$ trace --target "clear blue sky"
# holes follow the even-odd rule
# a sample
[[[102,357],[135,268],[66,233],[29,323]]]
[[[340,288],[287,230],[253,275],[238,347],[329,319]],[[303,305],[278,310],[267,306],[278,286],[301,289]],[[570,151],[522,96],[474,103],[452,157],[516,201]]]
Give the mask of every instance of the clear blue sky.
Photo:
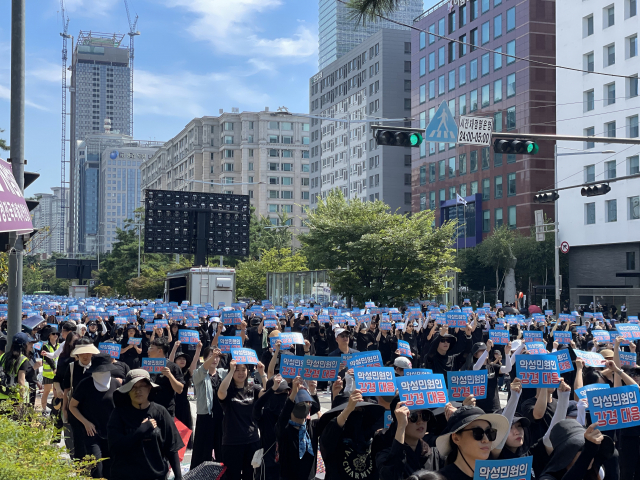
[[[194,116],[217,115],[220,108],[230,111],[233,106],[249,111],[286,106],[293,112],[308,112],[308,80],[317,70],[318,0],[130,0],[130,9],[140,16],[137,29],[142,33],[136,38],[135,76],[134,135],[136,139],[166,140],[177,134]],[[38,171],[42,176],[26,193],[49,192],[49,188],[60,184],[61,112],[61,36],[60,0],[27,1],[26,82],[26,156],[29,170]],[[128,24],[123,0],[65,0],[65,6],[70,20],[69,33],[77,38],[79,30],[127,33]],[[10,1],[0,3],[0,126],[5,132],[1,134],[8,142],[10,121]],[[0,156],[5,159],[9,153],[1,152]]]

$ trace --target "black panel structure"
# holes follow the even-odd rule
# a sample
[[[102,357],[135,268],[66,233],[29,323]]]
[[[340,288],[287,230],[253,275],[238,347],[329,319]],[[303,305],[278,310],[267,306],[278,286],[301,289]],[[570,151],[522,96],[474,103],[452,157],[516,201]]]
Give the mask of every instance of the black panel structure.
[[[65,259],[56,259],[56,278],[73,279],[80,279],[91,278],[91,274],[92,270],[97,270],[98,266],[97,260]]]
[[[196,265],[205,265],[205,256],[231,256],[244,257],[249,254],[250,201],[248,196],[242,195],[155,190],[145,190],[145,253],[196,254]]]

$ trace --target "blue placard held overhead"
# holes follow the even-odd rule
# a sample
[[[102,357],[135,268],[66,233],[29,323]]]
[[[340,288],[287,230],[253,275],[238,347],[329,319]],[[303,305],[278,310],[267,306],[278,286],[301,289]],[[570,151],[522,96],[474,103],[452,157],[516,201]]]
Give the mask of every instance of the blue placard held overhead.
[[[632,352],[624,352],[620,351],[619,353],[620,363],[621,366],[625,366],[636,367],[637,355],[636,353]]]
[[[507,345],[509,342],[509,332],[506,330],[498,330],[490,329],[489,332],[489,338],[493,341],[494,345]]]
[[[390,367],[376,367],[370,368],[364,367],[354,368],[354,372],[356,389],[360,390],[363,396],[370,396],[394,394],[396,389],[394,369]]]
[[[300,356],[288,355],[281,355],[280,364],[280,375],[284,378],[294,378],[301,375],[304,365],[304,357]]]
[[[574,370],[573,364],[568,349],[564,349],[555,352],[550,355],[555,355],[558,361],[558,366],[560,374],[561,373],[572,371]]]
[[[468,317],[466,313],[446,312],[447,325],[455,328],[466,328],[467,324]]]
[[[404,372],[404,376],[413,376],[423,374],[433,374],[433,372],[431,369],[421,368],[413,368],[409,369],[405,369]]]
[[[503,460],[476,460],[473,480],[531,480],[533,456],[526,456],[513,459]]]
[[[587,396],[589,404],[589,410],[593,421],[597,421],[597,428],[601,430],[612,430],[631,427],[640,425],[640,414],[639,391],[637,385],[624,386],[602,390],[592,390],[587,392]]]
[[[516,369],[517,375],[521,382],[523,388],[553,388],[557,387],[561,380],[559,373],[558,361],[556,357],[549,355],[516,355]]]
[[[568,331],[559,331],[557,330],[553,332],[554,336],[554,341],[558,342],[558,344],[562,344],[569,345],[571,344],[572,337],[572,333]]]
[[[346,361],[348,369],[359,367],[382,367],[383,365],[381,354],[379,351],[372,351],[368,352],[364,352],[358,353],[353,354],[351,358]]]
[[[488,377],[488,370],[478,370],[476,371],[448,371],[447,374],[448,395],[450,400],[462,400],[472,395],[477,399],[482,399],[486,398],[486,394]]]
[[[542,342],[543,340],[543,333],[542,331],[530,330],[524,330],[523,335],[525,343],[530,342],[535,342],[537,341]]]
[[[142,363],[141,368],[151,373],[161,373],[166,366],[167,358],[142,358]]]
[[[199,332],[193,330],[183,329],[179,329],[179,341],[184,344],[198,344],[200,341]]]
[[[237,364],[251,364],[255,365],[259,362],[255,350],[250,349],[246,348],[235,348],[231,350],[232,359],[236,361]]]
[[[576,389],[575,392],[581,399],[586,399],[587,397],[587,392],[594,390],[599,390],[608,389],[610,388],[609,384],[605,383],[603,384],[592,384]]]
[[[341,359],[337,357],[304,356],[304,368],[302,374],[303,379],[314,380],[333,381],[337,380]]]
[[[457,141],[458,133],[458,128],[454,117],[449,109],[446,101],[443,101],[437,110],[432,119],[426,128],[424,140],[430,142],[439,142],[454,143]]]
[[[233,348],[242,348],[242,340],[240,337],[222,336],[218,340],[218,346],[222,353],[230,353]]]
[[[396,383],[400,398],[410,410],[418,410],[445,406],[448,402],[447,391],[443,375],[439,374],[421,374],[408,377],[396,377]]]
[[[276,337],[270,337],[270,343],[272,348],[274,348],[277,341],[280,340],[281,343],[280,348],[283,349],[287,349],[291,348],[294,344],[304,345],[304,339],[302,333],[283,332],[285,333],[280,333],[280,335]]]
[[[109,354],[111,358],[119,359],[121,351],[121,345],[113,343],[105,342],[101,342],[98,346],[100,352],[105,354]]]
[[[411,357],[413,356],[411,352],[410,346],[408,342],[401,340],[397,341],[398,345],[398,349],[400,353],[401,356]]]

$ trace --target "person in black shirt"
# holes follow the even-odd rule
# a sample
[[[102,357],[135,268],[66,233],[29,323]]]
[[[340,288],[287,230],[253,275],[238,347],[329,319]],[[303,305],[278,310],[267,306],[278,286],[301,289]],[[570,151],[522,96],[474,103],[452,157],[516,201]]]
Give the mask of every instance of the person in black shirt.
[[[134,324],[129,324],[124,334],[121,344],[120,360],[128,365],[130,369],[140,368],[140,357],[142,353],[141,345],[129,344],[129,339],[134,338],[142,338],[138,333],[137,326]]]
[[[113,381],[110,373],[116,369],[109,354],[99,354],[92,357],[91,366],[87,371],[91,377],[84,378],[74,390],[69,409],[75,418],[84,425],[85,432],[81,439],[76,437],[76,441],[83,441],[86,454],[94,456],[97,460],[106,459],[97,463],[91,474],[93,478],[110,478],[110,456],[107,439],[107,426],[110,415],[114,409],[113,394],[120,385],[117,381]]]
[[[114,410],[110,417],[107,427],[109,448],[111,456],[111,478],[119,480],[164,480],[168,472],[167,461],[178,480],[183,480],[178,452],[184,445],[179,435],[172,417],[164,407],[150,400],[150,395],[158,390],[159,386],[151,381],[149,373],[140,369],[134,369],[128,373],[126,381],[114,394]]]
[[[181,369],[173,362],[168,361],[160,374],[152,374],[151,379],[160,386],[159,390],[154,398],[155,402],[165,407],[171,416],[175,418],[175,400],[176,394],[182,393],[184,386],[184,379]],[[164,336],[159,338],[155,338],[149,347],[148,352],[149,358],[165,358],[169,350],[169,344]]]
[[[530,443],[532,445],[542,438],[548,430],[557,407],[558,399],[551,397],[554,389],[538,388],[536,391],[536,396],[525,401],[521,404],[520,409],[524,417],[531,421],[529,429],[531,434]]]
[[[446,326],[441,327],[440,333],[434,335],[430,348],[424,358],[424,367],[432,370],[434,374],[442,374],[446,376],[446,372],[454,370],[454,362],[458,356],[466,352],[470,352],[471,346],[471,341],[472,327],[468,326],[463,330],[461,329],[456,336],[449,334]]]
[[[184,381],[184,387],[181,393],[177,394],[175,399],[176,405],[176,418],[182,422],[186,427],[193,431],[193,420],[188,395],[188,389],[191,383],[193,375],[197,366],[202,346],[202,342],[198,343],[192,359],[188,354],[183,352],[176,354],[177,347],[181,343],[177,341],[170,355],[169,360],[174,362],[180,369],[183,375]],[[190,440],[187,448],[192,448],[192,440]]]

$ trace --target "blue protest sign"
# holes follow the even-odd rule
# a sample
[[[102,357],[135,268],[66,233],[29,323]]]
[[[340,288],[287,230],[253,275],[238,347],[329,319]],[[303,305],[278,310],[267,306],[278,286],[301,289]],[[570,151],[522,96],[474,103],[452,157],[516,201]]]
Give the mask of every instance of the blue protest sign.
[[[355,319],[351,318],[347,318],[347,325],[350,326],[354,327],[356,326],[356,322]]]
[[[337,380],[341,359],[337,357],[304,356],[304,367],[302,375],[304,379],[310,380],[333,381]]]
[[[620,351],[619,353],[620,363],[621,366],[625,366],[636,367],[637,356],[636,353],[632,352],[624,352]]]
[[[237,325],[241,324],[242,320],[242,313],[238,311],[223,311],[221,314],[221,320],[224,325]]]
[[[34,343],[33,348],[35,350],[41,351],[43,344],[43,342],[41,341],[39,342]]]
[[[402,320],[402,314],[400,313],[391,313],[389,314],[391,321],[397,322],[401,322]]]
[[[450,400],[462,400],[472,395],[477,399],[482,399],[486,398],[487,383],[488,379],[488,374],[487,370],[479,370],[475,371],[448,371],[447,376],[448,394]]]
[[[189,328],[198,328],[200,325],[199,318],[190,318],[188,317],[185,321],[185,326]]]
[[[560,374],[561,373],[569,372],[574,370],[573,364],[571,358],[567,349],[559,350],[550,355],[555,355],[558,361],[558,366]]]
[[[517,375],[521,382],[523,388],[553,388],[557,387],[561,379],[559,373],[558,360],[554,356],[548,355],[516,355],[516,369]]]
[[[137,345],[135,346],[141,345],[141,338],[133,337],[129,337],[127,343],[129,345]]]
[[[505,317],[506,323],[510,325],[514,325],[518,324],[518,320],[516,316],[514,315],[508,315],[506,316]]]
[[[544,313],[545,316],[553,316],[553,310],[545,310]]]
[[[278,339],[281,343],[281,349],[287,349],[291,348],[294,344],[304,345],[304,341],[302,333],[281,332],[279,336],[275,337],[270,337],[270,344],[273,349]]]
[[[585,326],[577,326],[576,329],[576,333],[580,335],[586,335],[587,333],[587,327]]]
[[[531,480],[533,456],[527,456],[506,460],[476,460],[473,480]]]
[[[640,325],[636,324],[617,324],[616,328],[620,336],[624,337],[625,340],[633,342],[640,339]]]
[[[97,346],[100,352],[105,354],[109,354],[111,358],[116,358],[117,360],[120,356],[121,350],[121,345],[113,343],[102,342]]]
[[[150,323],[145,323],[144,328],[146,333],[147,332],[153,332],[154,328],[154,322],[148,322]]]
[[[179,332],[179,342],[186,344],[198,344],[200,341],[199,333],[195,330],[181,329]]]
[[[610,388],[609,384],[605,383],[601,383],[603,384],[592,384],[576,389],[575,392],[581,399],[586,399],[587,397],[587,393],[588,391],[597,390],[608,389]]]
[[[599,342],[600,343],[608,343],[611,341],[609,332],[605,330],[595,330],[595,329],[591,331],[593,338]]]
[[[370,351],[368,352],[362,352],[353,354],[351,358],[347,360],[347,369],[355,368],[360,367],[382,367],[383,363],[380,351]]]
[[[161,373],[166,366],[167,358],[142,358],[141,368],[151,373]]]
[[[554,334],[554,341],[558,342],[560,344],[570,345],[571,344],[572,336],[571,332],[565,331],[559,331],[557,330],[553,332]]]
[[[384,422],[384,427],[382,428],[387,428],[393,423],[393,419],[390,411],[386,410],[388,411],[385,411]]]
[[[404,372],[404,376],[413,376],[421,374],[431,374],[434,372],[430,369],[420,368],[413,368],[409,369],[405,369]]]
[[[251,364],[255,365],[259,362],[255,350],[244,348],[235,348],[231,350],[232,359],[235,360],[237,364]]]
[[[240,337],[230,336],[220,336],[218,340],[218,346],[222,353],[230,353],[233,348],[242,348],[242,340]]]
[[[398,349],[400,353],[401,356],[412,357],[410,346],[408,342],[402,340],[398,340],[397,343]]]
[[[451,327],[462,328],[466,328],[467,322],[468,317],[466,313],[447,312],[446,314],[447,325]]]
[[[405,328],[405,323],[403,322],[399,322],[395,324],[396,329],[399,330],[404,330]]]
[[[395,384],[395,378],[394,369],[390,367],[359,367],[354,369],[354,377],[356,388],[360,390],[363,396],[370,396],[394,394],[396,389]]]
[[[277,320],[275,319],[265,319],[264,322],[263,326],[266,328],[277,328]]]
[[[638,323],[639,321],[638,316],[628,316],[628,322],[631,323]]]
[[[443,101],[426,128],[425,133],[424,140],[428,142],[444,142],[453,143],[457,141],[458,135],[458,127],[455,121],[454,117],[449,109],[446,101]]]
[[[445,314],[435,314],[435,315],[434,319],[436,324],[441,325],[446,325],[447,323],[447,319]]]
[[[82,314],[80,313],[71,313],[69,314],[70,320],[71,320],[77,321],[76,322],[81,320],[82,316]]]
[[[640,406],[638,398],[639,391],[637,385],[624,386],[602,390],[592,390],[587,392],[590,413],[593,420],[597,420],[597,427],[601,430],[612,430],[631,427],[640,425]]]
[[[303,369],[304,363],[304,357],[300,356],[288,355],[281,355],[280,362],[280,375],[284,378],[294,378],[301,375]]]
[[[574,349],[574,352],[578,358],[581,358],[584,362],[586,366],[595,367],[604,367],[605,361],[604,357],[600,354],[596,352],[590,352]]]
[[[400,398],[410,410],[416,410],[446,406],[448,399],[446,387],[443,375],[439,374],[424,374],[415,375],[408,377],[396,377],[396,383]]]
[[[526,342],[526,345],[527,353],[534,355],[536,354],[540,355],[549,353],[547,349],[545,344],[541,342]]]
[[[494,345],[507,345],[509,342],[509,332],[505,330],[501,330],[489,329],[489,338],[493,341]]]
[[[525,343],[532,342],[542,342],[543,340],[543,333],[542,331],[532,330],[524,330],[523,335]]]
[[[392,325],[390,322],[386,322],[382,321],[379,325],[380,326],[380,330],[389,331],[393,330],[392,329]]]

